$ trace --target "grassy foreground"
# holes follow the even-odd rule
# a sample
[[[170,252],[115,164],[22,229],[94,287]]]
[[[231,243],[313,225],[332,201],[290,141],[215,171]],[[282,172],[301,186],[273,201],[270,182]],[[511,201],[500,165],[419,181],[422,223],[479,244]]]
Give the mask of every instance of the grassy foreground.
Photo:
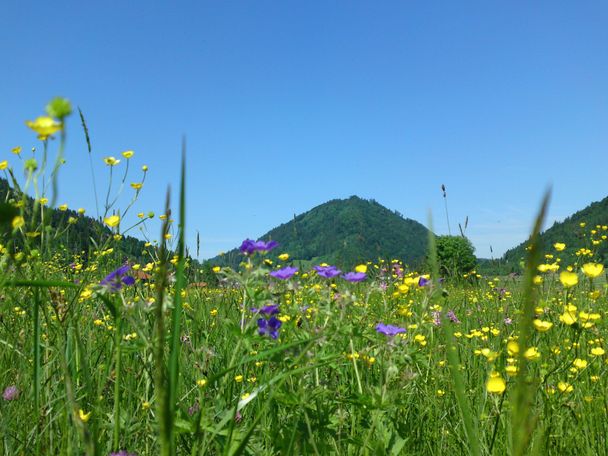
[[[243,242],[243,262],[238,271],[214,268],[220,287],[202,287],[185,250],[184,173],[174,222],[168,202],[159,243],[148,245],[146,263],[128,263],[120,252],[124,214],[136,201],[143,182],[132,182],[133,202],[121,213],[108,195],[100,214],[112,233],[100,233],[88,252],[68,253],[53,242],[56,232],[70,230],[72,223],[50,228],[45,207],[53,206],[70,108],[66,100],[56,99],[47,106],[48,115],[30,123],[42,142],[43,156],[13,151],[21,160],[0,161],[0,168],[15,185],[1,207],[0,286],[0,453],[9,455],[308,454],[605,454],[607,446],[606,295],[603,266],[594,260],[594,249],[605,240],[608,226],[587,227],[589,247],[576,252],[577,264],[561,264],[559,257],[569,246],[556,244],[551,252],[537,252],[533,235],[524,280],[482,277],[474,272],[441,281],[431,257],[429,271],[409,271],[399,260],[362,264],[354,271],[339,271],[328,264],[298,272],[284,251],[279,264],[265,260],[265,252],[282,247],[266,242]],[[119,158],[103,158],[110,171],[126,167],[134,153],[128,150]],[[54,164],[49,160],[51,135],[60,136]],[[36,196],[35,205],[27,205],[27,192]],[[17,181],[22,167],[26,181]]]

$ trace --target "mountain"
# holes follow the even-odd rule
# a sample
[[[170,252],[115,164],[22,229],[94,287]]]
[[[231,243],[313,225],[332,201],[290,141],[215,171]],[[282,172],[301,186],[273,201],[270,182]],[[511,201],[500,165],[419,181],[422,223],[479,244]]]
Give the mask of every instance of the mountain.
[[[280,246],[268,256],[275,259],[278,254],[285,252],[293,259],[308,264],[325,262],[346,268],[368,260],[387,259],[400,259],[411,265],[419,263],[425,258],[427,245],[428,231],[423,225],[386,208],[375,201],[353,196],[347,199],[335,199],[320,205],[271,230],[262,236],[262,240],[276,240]],[[236,266],[242,261],[243,256],[236,247],[226,254],[209,260],[213,264]]]
[[[547,253],[556,253],[553,244],[558,243],[565,243],[567,247],[559,255],[563,263],[568,264],[572,263],[577,259],[575,252],[581,248],[587,248],[596,252],[596,256],[603,261],[608,257],[608,245],[605,241],[593,246],[593,240],[601,240],[602,235],[608,235],[608,197],[592,204],[568,217],[563,222],[555,222],[552,227],[543,232],[540,237],[541,249]],[[503,262],[508,263],[513,267],[517,266],[525,256],[527,241],[504,253]],[[591,230],[596,230],[595,234],[591,234]],[[581,227],[582,222],[585,226]]]

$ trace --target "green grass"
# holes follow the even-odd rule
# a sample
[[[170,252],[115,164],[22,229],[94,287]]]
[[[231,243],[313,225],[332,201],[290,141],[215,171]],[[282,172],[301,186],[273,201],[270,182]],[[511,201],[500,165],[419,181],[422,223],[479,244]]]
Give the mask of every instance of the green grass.
[[[290,263],[266,265],[262,254],[245,258],[239,270],[224,269],[217,275],[225,285],[220,288],[189,287],[188,278],[199,281],[185,250],[185,145],[175,230],[170,216],[164,220],[158,248],[147,248],[151,265],[130,266],[150,271],[154,279],[110,290],[99,282],[123,263],[116,238],[100,233],[87,256],[75,255],[28,233],[49,230],[41,214],[14,203],[24,199],[16,189],[5,201],[26,218],[25,227],[10,228],[15,212],[1,211],[4,234],[0,241],[0,389],[15,385],[20,394],[10,400],[0,399],[0,455],[71,454],[104,455],[123,449],[139,455],[330,454],[368,455],[403,454],[602,454],[607,446],[606,357],[596,350],[605,346],[606,288],[603,276],[590,281],[581,274],[579,284],[565,291],[556,272],[544,274],[542,285],[534,281],[543,252],[532,246],[524,279],[481,277],[474,273],[440,282],[431,236],[429,270],[393,275],[388,261],[368,265],[368,279],[354,285],[340,278],[327,280],[306,269],[285,282],[267,276],[270,270]],[[277,340],[258,333],[258,317],[251,309],[278,303],[282,322]],[[503,394],[487,392],[486,382],[493,371],[507,382]],[[389,338],[374,329],[380,322],[407,328],[407,332]],[[570,326],[560,320],[566,304],[576,305],[577,322]],[[532,322],[536,318],[554,323],[547,332],[539,332]],[[418,286],[418,275],[429,272],[432,281],[426,286]],[[548,201],[544,201],[534,231],[538,233]],[[524,356],[528,347],[538,348],[539,359]],[[520,354],[508,352],[507,343],[517,340]],[[573,263],[575,272],[593,256]],[[451,322],[447,312],[453,311],[459,322]],[[167,196],[166,213],[170,214],[172,202]],[[110,205],[104,212],[121,212]]]

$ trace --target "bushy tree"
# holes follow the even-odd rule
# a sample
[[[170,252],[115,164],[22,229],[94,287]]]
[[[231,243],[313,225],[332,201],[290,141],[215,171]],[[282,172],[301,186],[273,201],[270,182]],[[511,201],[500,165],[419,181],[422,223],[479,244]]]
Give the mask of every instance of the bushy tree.
[[[436,237],[437,258],[441,274],[445,276],[460,276],[476,268],[477,261],[474,252],[474,248],[472,244],[466,237],[458,236],[451,236],[445,235]]]

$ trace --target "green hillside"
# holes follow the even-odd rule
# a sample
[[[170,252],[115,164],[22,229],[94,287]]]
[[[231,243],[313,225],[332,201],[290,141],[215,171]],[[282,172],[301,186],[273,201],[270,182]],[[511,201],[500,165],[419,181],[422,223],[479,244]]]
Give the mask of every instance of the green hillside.
[[[589,249],[596,253],[596,257],[604,261],[608,256],[608,245],[605,241],[593,246],[593,240],[601,240],[602,235],[608,235],[608,230],[601,227],[608,226],[608,197],[600,201],[591,204],[582,210],[575,213],[561,222],[557,222],[551,227],[542,233],[540,240],[542,248],[548,253],[555,253],[553,243],[565,243],[568,247],[559,255],[566,264],[575,262],[577,257],[575,253],[578,249],[585,248]],[[520,262],[524,258],[527,241],[508,251],[504,254],[503,261],[517,268]],[[596,230],[595,234],[590,232]],[[582,222],[585,226],[581,227]]]
[[[63,211],[51,208],[45,207],[45,219],[49,221],[47,227],[49,231],[48,235],[52,238],[52,251],[57,252],[80,253],[84,252],[87,256],[89,251],[93,247],[92,238],[96,243],[101,243],[112,235],[111,231],[99,221],[91,217],[80,215],[75,211],[70,209]],[[130,236],[123,236],[118,245],[118,249],[123,256],[138,262],[150,261],[150,257],[144,254],[145,249],[145,242]],[[0,178],[0,202],[2,203],[18,197],[6,179]],[[31,213],[34,203],[32,198],[26,197],[26,213]],[[15,247],[21,247],[19,237]]]
[[[332,200],[316,207],[275,228],[263,235],[261,239],[278,241],[280,246],[273,254],[275,256],[282,252],[287,252],[295,260],[299,260],[305,263],[316,263],[325,262],[338,265],[345,268],[361,262],[383,258],[389,259],[398,258],[409,264],[416,264],[423,260],[426,254],[428,231],[423,225],[388,209],[373,200],[365,200],[353,195],[350,199]],[[222,256],[208,260],[215,264],[237,266],[243,257],[236,248]]]

